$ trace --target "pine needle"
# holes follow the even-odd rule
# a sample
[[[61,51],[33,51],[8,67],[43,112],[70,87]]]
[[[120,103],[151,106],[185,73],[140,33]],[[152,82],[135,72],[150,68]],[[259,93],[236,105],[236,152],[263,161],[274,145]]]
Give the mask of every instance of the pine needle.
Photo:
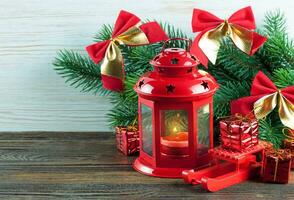
[[[102,87],[100,70],[100,66],[93,63],[88,57],[82,56],[80,54],[76,53],[71,50],[62,50],[58,52],[57,56],[53,62],[54,68],[61,77],[65,78],[65,82],[76,88],[78,88],[83,92],[91,92],[94,94],[104,95],[108,95],[110,92]]]

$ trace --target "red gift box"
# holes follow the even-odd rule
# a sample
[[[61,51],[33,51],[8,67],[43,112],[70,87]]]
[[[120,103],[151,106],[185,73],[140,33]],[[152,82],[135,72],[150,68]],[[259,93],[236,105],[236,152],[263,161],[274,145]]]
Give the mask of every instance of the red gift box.
[[[265,154],[264,168],[263,177],[263,181],[265,182],[280,183],[289,183],[291,164],[291,154],[290,150],[281,149],[279,150],[275,150],[267,151]]]
[[[293,130],[286,128],[284,130],[283,128],[283,133],[286,137],[286,138],[283,142],[283,148],[288,149],[291,151],[292,157],[291,168],[293,171],[294,167],[294,130]]]
[[[245,150],[250,148],[258,144],[258,121],[254,118],[250,117],[244,117],[237,115],[233,116],[231,116],[220,121],[220,136],[222,147],[225,148],[232,150],[239,151]]]
[[[137,128],[133,126],[127,126],[129,127],[121,126],[120,126],[115,128],[116,136],[116,143],[117,149],[121,151],[123,154],[128,156],[136,153],[139,152],[139,133]]]
[[[284,142],[283,147],[290,150],[292,155],[291,169],[293,170],[294,168],[294,140],[292,139],[285,139]]]

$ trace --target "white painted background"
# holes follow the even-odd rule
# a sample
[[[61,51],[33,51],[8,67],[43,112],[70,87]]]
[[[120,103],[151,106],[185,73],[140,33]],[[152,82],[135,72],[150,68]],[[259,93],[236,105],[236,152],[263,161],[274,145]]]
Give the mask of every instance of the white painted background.
[[[190,26],[192,9],[196,7],[209,10],[222,18],[228,16],[234,11],[245,6],[251,5],[255,13],[257,24],[261,24],[265,11],[279,8],[284,11],[288,19],[289,34],[294,37],[294,1],[286,0],[241,0],[200,0],[194,1],[180,0],[64,0],[0,0],[0,131],[29,131],[33,130],[54,131],[103,131],[108,130],[105,118],[105,113],[110,106],[105,98],[79,93],[79,91],[64,84],[64,80],[55,73],[51,64],[58,49],[69,48],[84,52],[84,46],[90,43],[94,34],[103,23],[113,23],[120,9],[124,9],[135,13],[143,19],[149,18],[164,21],[168,21],[190,33]]]

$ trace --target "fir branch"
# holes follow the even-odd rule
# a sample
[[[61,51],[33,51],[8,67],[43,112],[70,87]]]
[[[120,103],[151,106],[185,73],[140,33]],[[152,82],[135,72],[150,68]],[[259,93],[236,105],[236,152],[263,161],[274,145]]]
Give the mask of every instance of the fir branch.
[[[128,52],[124,51],[125,70],[127,75],[132,75],[139,76],[143,74],[148,71],[152,71],[152,66],[148,63],[159,53],[158,48],[158,44],[154,44],[149,46],[144,46],[134,47],[129,51]]]
[[[280,88],[283,88],[294,85],[294,70],[287,69],[283,68],[278,68],[280,69],[276,69],[273,73],[273,80],[276,86]]]
[[[217,64],[223,66],[223,68],[230,72],[237,80],[251,80],[254,75],[260,70],[263,68],[263,67],[258,58],[254,56],[249,57],[249,56],[238,49],[235,46],[230,40],[226,40],[221,46],[218,56]]]
[[[282,142],[285,138],[284,134],[282,132],[283,128],[284,128],[282,124],[280,123],[279,119],[271,119],[273,118],[273,114],[271,114],[271,115],[266,118],[268,119],[263,120],[259,120],[259,138],[270,142],[274,145],[275,148],[279,148],[281,146]],[[274,115],[278,115],[275,111],[274,114]]]
[[[214,65],[211,63],[209,63],[209,65],[207,69],[203,66],[201,65],[200,64],[199,69],[205,70],[203,71],[208,71],[209,73],[213,75],[213,76],[217,81],[220,85],[222,85],[226,83],[228,81],[239,81],[239,79],[234,76],[231,72],[230,70],[225,69],[222,65],[218,63],[219,64]]]
[[[286,19],[283,13],[278,10],[266,13],[265,17],[265,21],[264,28],[261,32],[267,36],[268,36],[268,40],[264,45],[257,53],[262,59],[266,67],[271,70],[271,72],[280,67],[290,68],[294,69],[294,47],[293,40],[289,39],[288,35],[286,31]]]
[[[270,11],[265,14],[264,27],[264,34],[268,36],[270,36],[281,33],[285,33],[286,31],[286,19],[284,14],[279,10],[274,10],[276,11]]]
[[[113,128],[114,127],[119,125],[122,126],[126,126],[132,124],[137,124],[138,102],[138,98],[136,93],[133,89],[134,86],[137,81],[138,77],[132,76],[133,77],[128,77],[125,81],[125,89],[123,92],[119,93],[112,93],[112,94],[109,99],[113,107],[107,114],[108,120],[108,125]]]
[[[169,23],[165,22],[164,23],[160,23],[161,26],[167,34],[168,34],[169,38],[189,38],[181,29],[177,28]]]
[[[273,71],[279,67],[290,68],[294,69],[294,45],[292,40],[288,38],[288,36],[284,33],[278,33],[280,34],[276,34],[273,36],[268,38],[268,40],[264,45],[263,49],[262,50],[265,57],[263,58]]]
[[[250,91],[250,84],[246,82],[234,82],[228,81],[226,84],[222,85],[218,91],[216,93],[214,97],[214,113],[216,118],[229,115],[230,111],[230,104],[231,100],[239,98],[244,96],[248,96]]]
[[[134,119],[138,118],[137,117],[137,110],[133,110],[128,107],[128,104],[123,105],[125,106],[116,107],[115,109],[112,109],[106,114],[109,127],[112,128],[113,128],[119,125],[119,126],[123,126],[136,125],[136,123],[134,123]]]
[[[116,126],[126,126],[137,123],[136,118],[137,120],[137,101],[134,102],[129,100],[125,95],[124,93],[115,93],[110,96],[110,101],[113,105],[113,107],[107,114],[108,121],[108,125],[112,128]]]
[[[104,40],[109,40],[111,37],[113,29],[113,26],[109,24],[103,24],[101,28],[98,32],[94,37],[94,41],[97,42],[106,41]]]
[[[76,53],[71,50],[64,50],[58,52],[57,56],[53,62],[54,68],[57,72],[62,77],[66,79],[66,83],[68,83],[76,88],[80,88],[81,92],[93,92],[94,94],[98,93],[101,95],[106,95],[110,93],[110,92],[102,87],[100,70],[100,66],[95,64],[87,57],[81,56],[80,54]]]
[[[129,101],[134,102],[135,102],[135,106],[137,107],[137,104],[136,103],[138,99],[137,93],[134,90],[134,85],[137,83],[139,76],[128,76],[126,80],[125,81],[125,88],[124,92],[125,96]]]

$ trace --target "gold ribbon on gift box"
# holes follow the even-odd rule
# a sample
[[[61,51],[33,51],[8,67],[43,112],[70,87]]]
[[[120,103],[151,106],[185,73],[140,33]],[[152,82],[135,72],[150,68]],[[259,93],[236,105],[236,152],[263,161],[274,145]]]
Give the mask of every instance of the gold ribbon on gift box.
[[[283,131],[283,134],[287,140],[291,141],[289,142],[294,142],[294,130],[292,130],[288,128],[283,128],[282,133]],[[286,132],[287,131],[289,132]]]

